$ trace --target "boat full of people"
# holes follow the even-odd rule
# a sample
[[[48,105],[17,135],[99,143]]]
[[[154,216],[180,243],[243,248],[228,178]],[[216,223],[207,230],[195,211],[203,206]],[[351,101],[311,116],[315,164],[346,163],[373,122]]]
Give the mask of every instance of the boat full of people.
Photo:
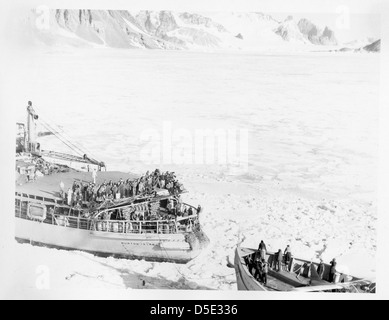
[[[210,241],[203,231],[200,224],[201,206],[193,206],[184,202],[181,195],[187,192],[174,173],[157,170],[142,176],[132,175],[127,173],[107,171],[104,162],[94,160],[85,155],[77,156],[54,152],[42,152],[39,145],[34,138],[34,123],[38,118],[30,102],[27,109],[28,115],[28,129],[24,130],[23,124],[18,123],[16,169],[15,212],[15,238],[19,241],[49,247],[90,252],[97,255],[165,262],[186,263],[198,256]]]
[[[284,251],[272,252],[266,250],[266,247],[262,241],[258,249],[245,248],[238,246],[235,253],[235,267],[238,290],[243,291],[296,292],[333,292],[356,293],[375,293],[376,289],[376,285],[374,281],[342,273],[337,270],[337,263],[335,258],[330,263],[326,263],[322,260],[316,262],[307,260],[293,256],[289,245]]]

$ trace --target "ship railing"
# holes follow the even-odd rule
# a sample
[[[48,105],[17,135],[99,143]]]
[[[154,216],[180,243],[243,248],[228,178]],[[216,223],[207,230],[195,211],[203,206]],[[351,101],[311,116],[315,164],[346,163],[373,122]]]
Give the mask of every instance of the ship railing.
[[[59,205],[65,205],[65,201],[61,199],[62,200],[58,199],[48,198],[40,196],[32,195],[24,193],[15,192],[15,198],[20,200],[27,201],[38,202],[42,204],[49,205],[54,205],[52,204]]]
[[[20,193],[16,193],[15,204],[15,215],[16,217],[28,220],[28,205],[31,201],[46,205],[47,209],[47,214],[46,218],[42,223],[55,225],[77,229],[118,233],[125,233],[142,234],[146,233],[157,234],[173,234],[190,232],[199,228],[199,218],[197,214],[186,217],[179,217],[175,219],[165,220],[152,220],[148,221],[128,220],[101,220],[97,218],[90,218],[82,217],[82,210],[70,208],[62,203],[64,202],[46,198]],[[67,213],[62,215],[56,210],[63,208]],[[112,210],[103,210],[106,211],[114,211]]]
[[[137,221],[131,220],[102,220],[87,218],[80,216],[74,216],[67,214],[56,214],[55,211],[56,207],[53,206],[51,211],[49,208],[46,219],[41,223],[76,229],[113,233],[132,234],[175,234],[191,232],[199,229],[198,216],[194,215],[189,217],[166,220]],[[15,215],[20,218],[27,220],[31,220],[28,216],[28,202],[16,200]]]
[[[84,218],[60,215],[52,215],[51,217],[53,225],[77,229],[112,233],[133,234],[174,234],[193,231],[197,225],[193,217],[186,220],[190,223],[184,225],[179,224],[174,220],[168,221],[164,220],[152,221],[132,221],[124,220],[126,221],[110,220],[93,220]]]
[[[91,230],[92,224],[91,220],[86,218],[72,216],[60,215],[51,215],[52,223],[54,225],[76,229],[87,230]]]
[[[16,199],[15,204],[15,216],[19,218],[27,218],[28,208],[28,202],[24,202],[18,199]]]
[[[143,198],[145,199],[149,197],[137,196],[139,197],[132,198],[132,199],[131,203],[126,204],[127,201],[128,203],[128,199],[121,200],[123,201],[123,205],[120,205],[120,203],[118,203],[113,207],[109,208],[99,209],[97,213],[96,212],[96,217],[107,213],[112,213],[116,211],[117,210],[123,210],[130,209],[136,207],[140,205],[146,206],[157,201],[161,200],[165,200],[170,198],[173,196],[165,196],[154,198],[151,200],[145,201],[138,203],[132,203],[136,200],[140,200]],[[186,203],[181,203],[186,207],[191,208],[196,212],[198,212],[198,209],[191,205]]]
[[[130,234],[173,234],[190,232],[194,230],[198,227],[197,217],[198,216],[194,215],[192,216],[175,220],[154,220],[146,221],[124,220],[123,221],[117,220],[92,220],[92,230],[102,232],[106,232]]]

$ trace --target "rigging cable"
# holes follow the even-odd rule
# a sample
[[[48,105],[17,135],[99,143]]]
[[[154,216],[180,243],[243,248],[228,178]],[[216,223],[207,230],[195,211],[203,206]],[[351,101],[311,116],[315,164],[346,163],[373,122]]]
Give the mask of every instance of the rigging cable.
[[[73,147],[70,142],[68,142],[59,135],[54,132],[56,130],[53,130],[50,126],[43,123],[43,120],[42,122],[42,126],[43,124],[44,128],[48,130],[58,139],[64,144],[77,154],[79,156],[83,156],[82,152],[81,152]]]
[[[48,130],[56,136],[60,136],[62,138],[61,142],[65,143],[66,145],[74,151],[78,150],[81,151],[76,153],[83,155],[87,154],[91,155],[94,159],[91,159],[97,161],[97,157],[84,146],[79,143],[75,143],[71,141],[71,140],[67,134],[63,129],[56,125],[54,123],[55,122],[48,118],[47,119],[54,124],[52,125],[48,124],[48,122],[44,120],[46,117],[42,118],[42,116],[40,120],[41,120],[42,124],[46,124],[49,128],[46,127],[47,131]],[[64,139],[67,143],[63,142]],[[40,110],[39,113],[41,114]]]
[[[67,146],[73,151],[81,157],[84,158],[84,157],[87,153],[71,141],[62,134],[56,130],[49,124],[44,120],[41,120],[43,127],[48,130],[57,138],[63,143]],[[88,157],[90,161],[99,162],[98,160],[92,159]]]
[[[87,148],[83,145],[77,141],[73,142],[70,137],[65,131],[64,129],[60,128],[57,126],[58,128],[56,129],[59,134],[62,134],[63,137],[67,138],[68,141],[72,141],[70,142],[85,154],[90,155],[93,159],[94,160],[95,160],[99,157],[97,157]],[[55,126],[54,127],[55,129]]]
[[[46,121],[42,120],[41,120],[48,130],[56,136],[61,137],[61,139],[65,140],[70,146],[71,144],[72,150],[77,151],[75,150],[79,150],[76,152],[83,155],[84,154],[85,154],[84,150],[78,147],[71,141],[62,134],[56,130],[49,124]]]

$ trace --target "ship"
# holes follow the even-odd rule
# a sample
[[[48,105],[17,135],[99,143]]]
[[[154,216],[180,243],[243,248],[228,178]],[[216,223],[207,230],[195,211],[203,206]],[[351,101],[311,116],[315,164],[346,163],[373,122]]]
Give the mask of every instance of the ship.
[[[265,284],[256,277],[256,265],[255,260],[258,250],[239,246],[236,248],[234,265],[237,282],[237,290],[242,291],[286,292],[304,293],[315,292],[332,292],[355,293],[376,293],[376,283],[371,280],[345,274],[339,274],[335,281],[330,281],[330,276],[331,264],[324,264],[324,273],[320,277],[317,271],[319,263],[295,257],[292,258],[288,264],[282,263],[281,269],[277,270],[275,266],[276,253],[270,251],[266,253],[265,259],[269,266],[269,272],[267,278],[267,283]]]
[[[61,141],[79,151],[78,155],[43,150],[37,140],[36,128],[39,117],[30,101],[27,108],[27,125],[17,122],[16,155],[15,225],[15,238],[18,242],[58,249],[83,251],[99,256],[152,261],[185,264],[197,257],[208,245],[210,241],[200,225],[201,206],[195,207],[182,201],[181,194],[186,190],[174,191],[158,188],[142,193],[101,199],[97,202],[90,203],[84,200],[76,204],[66,198],[66,190],[62,190],[63,186],[71,186],[77,183],[87,185],[93,182],[97,185],[105,185],[106,181],[118,181],[124,177],[128,182],[141,177],[122,172],[108,171],[105,163],[94,159],[86,154],[81,154],[81,148],[62,136],[47,123],[48,134],[56,135]],[[181,211],[176,210],[178,203]]]

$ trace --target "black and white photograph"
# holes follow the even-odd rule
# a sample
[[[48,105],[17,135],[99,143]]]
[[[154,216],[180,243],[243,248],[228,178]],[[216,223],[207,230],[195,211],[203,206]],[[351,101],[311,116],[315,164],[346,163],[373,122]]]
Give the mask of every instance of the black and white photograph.
[[[378,276],[380,269],[385,268],[386,236],[385,204],[382,199],[387,148],[385,117],[385,34],[388,7],[385,1],[314,0],[168,1],[26,1],[3,3],[0,29],[3,42],[0,90],[2,164],[1,211],[3,225],[0,261],[0,299],[95,299],[119,297],[125,299],[270,299],[280,296],[284,299],[324,297],[328,299],[375,299],[385,294],[385,276]],[[159,306],[150,312],[165,314]],[[225,312],[232,314],[238,310],[229,307]]]

